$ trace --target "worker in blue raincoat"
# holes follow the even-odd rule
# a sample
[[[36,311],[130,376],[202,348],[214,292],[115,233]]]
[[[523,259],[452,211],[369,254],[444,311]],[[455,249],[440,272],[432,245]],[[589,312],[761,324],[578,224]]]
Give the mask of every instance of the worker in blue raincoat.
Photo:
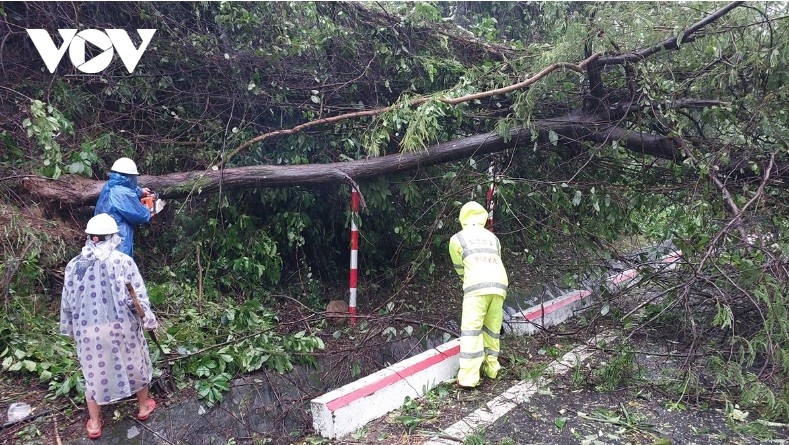
[[[118,250],[133,257],[133,239],[135,226],[147,223],[151,218],[152,214],[151,210],[141,203],[140,198],[150,195],[150,190],[146,188],[140,188],[137,184],[138,169],[134,161],[126,157],[122,157],[115,161],[109,174],[109,179],[102,189],[93,215],[108,213],[117,223],[121,240]]]
[[[463,230],[452,236],[449,243],[449,252],[456,272],[462,277],[464,294],[462,307],[459,370],[456,384],[463,388],[472,388],[478,385],[480,380],[480,370],[489,378],[495,379],[501,369],[498,359],[500,348],[500,333],[503,315],[503,304],[508,288],[508,277],[501,259],[501,246],[497,237],[490,231],[484,228],[489,214],[482,205],[472,201],[465,204],[461,209],[459,217]]]

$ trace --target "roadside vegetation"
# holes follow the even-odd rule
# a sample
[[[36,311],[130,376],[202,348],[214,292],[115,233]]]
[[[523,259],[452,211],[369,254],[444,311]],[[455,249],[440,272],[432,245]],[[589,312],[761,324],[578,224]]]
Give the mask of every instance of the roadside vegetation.
[[[42,192],[49,186],[99,183],[116,157],[130,156],[151,180],[183,172],[270,166],[286,171],[295,166],[347,163],[402,153],[436,153],[446,143],[486,134],[499,145],[469,155],[400,172],[395,165],[379,176],[349,179],[361,190],[365,206],[357,216],[349,210],[350,188],[347,181],[260,187],[253,185],[159,190],[175,197],[152,223],[137,230],[135,252],[155,310],[163,321],[165,353],[177,382],[211,404],[220,403],[232,378],[263,368],[285,373],[298,363],[310,364],[327,343],[454,332],[449,318],[459,301],[446,251],[460,205],[472,198],[484,204],[492,179],[496,192],[495,223],[516,288],[551,282],[570,287],[638,248],[670,240],[683,254],[672,274],[645,274],[639,285],[653,296],[633,307],[626,293],[601,293],[600,306],[588,326],[605,321],[628,340],[655,333],[674,343],[683,360],[673,393],[678,404],[706,404],[756,412],[763,419],[789,419],[789,210],[786,193],[789,170],[789,10],[786,3],[679,3],[499,2],[135,3],[26,2],[0,4],[3,84],[0,88],[0,360],[4,378],[20,379],[63,403],[83,397],[81,377],[71,341],[56,334],[63,267],[80,249],[93,205]],[[65,58],[54,75],[46,72],[24,29],[115,28],[157,28],[156,37],[132,76],[118,62],[100,75],[77,74]],[[382,316],[354,328],[325,319],[329,300],[347,300],[350,219],[360,225],[359,313]],[[624,342],[606,363],[581,379],[601,391],[612,391],[637,377],[633,346]],[[407,401],[400,421],[409,429],[430,418],[432,407]],[[526,376],[539,371],[515,354],[513,372]],[[417,293],[434,283],[448,283],[442,296]],[[528,85],[512,87],[550,67],[551,71]],[[625,427],[639,423],[622,411]]]

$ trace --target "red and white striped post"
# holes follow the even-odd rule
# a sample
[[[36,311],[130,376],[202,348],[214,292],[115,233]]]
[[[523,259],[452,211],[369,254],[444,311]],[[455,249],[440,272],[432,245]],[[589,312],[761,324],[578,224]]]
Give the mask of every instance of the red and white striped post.
[[[357,325],[356,310],[358,268],[358,249],[359,245],[358,238],[358,227],[356,223],[356,218],[358,218],[360,200],[359,193],[356,188],[352,188],[351,195],[351,247],[350,270],[350,275],[349,280],[350,284],[349,301],[349,307],[350,321],[351,325]]]
[[[488,218],[487,222],[488,230],[492,232],[494,231],[494,218],[495,198],[496,190],[495,186],[496,174],[496,167],[494,162],[491,162],[488,171],[489,176],[490,184],[487,194],[487,198]]]

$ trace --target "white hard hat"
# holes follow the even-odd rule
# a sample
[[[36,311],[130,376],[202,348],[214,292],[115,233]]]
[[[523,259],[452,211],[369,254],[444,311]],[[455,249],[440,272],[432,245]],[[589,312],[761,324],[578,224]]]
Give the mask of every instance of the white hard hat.
[[[118,227],[116,222],[109,214],[101,213],[91,218],[88,222],[85,232],[91,235],[109,235],[118,233]]]
[[[116,160],[112,166],[110,170],[114,172],[131,175],[139,175],[135,162],[131,158],[123,157]]]

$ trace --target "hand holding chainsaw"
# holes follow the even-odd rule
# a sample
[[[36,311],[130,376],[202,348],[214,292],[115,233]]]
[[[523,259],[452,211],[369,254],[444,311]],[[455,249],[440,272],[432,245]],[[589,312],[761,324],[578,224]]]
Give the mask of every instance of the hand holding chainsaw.
[[[151,216],[158,214],[164,207],[167,202],[159,198],[159,194],[156,192],[154,192],[147,188],[142,188],[143,196],[140,200],[143,205],[148,208],[151,213]]]

